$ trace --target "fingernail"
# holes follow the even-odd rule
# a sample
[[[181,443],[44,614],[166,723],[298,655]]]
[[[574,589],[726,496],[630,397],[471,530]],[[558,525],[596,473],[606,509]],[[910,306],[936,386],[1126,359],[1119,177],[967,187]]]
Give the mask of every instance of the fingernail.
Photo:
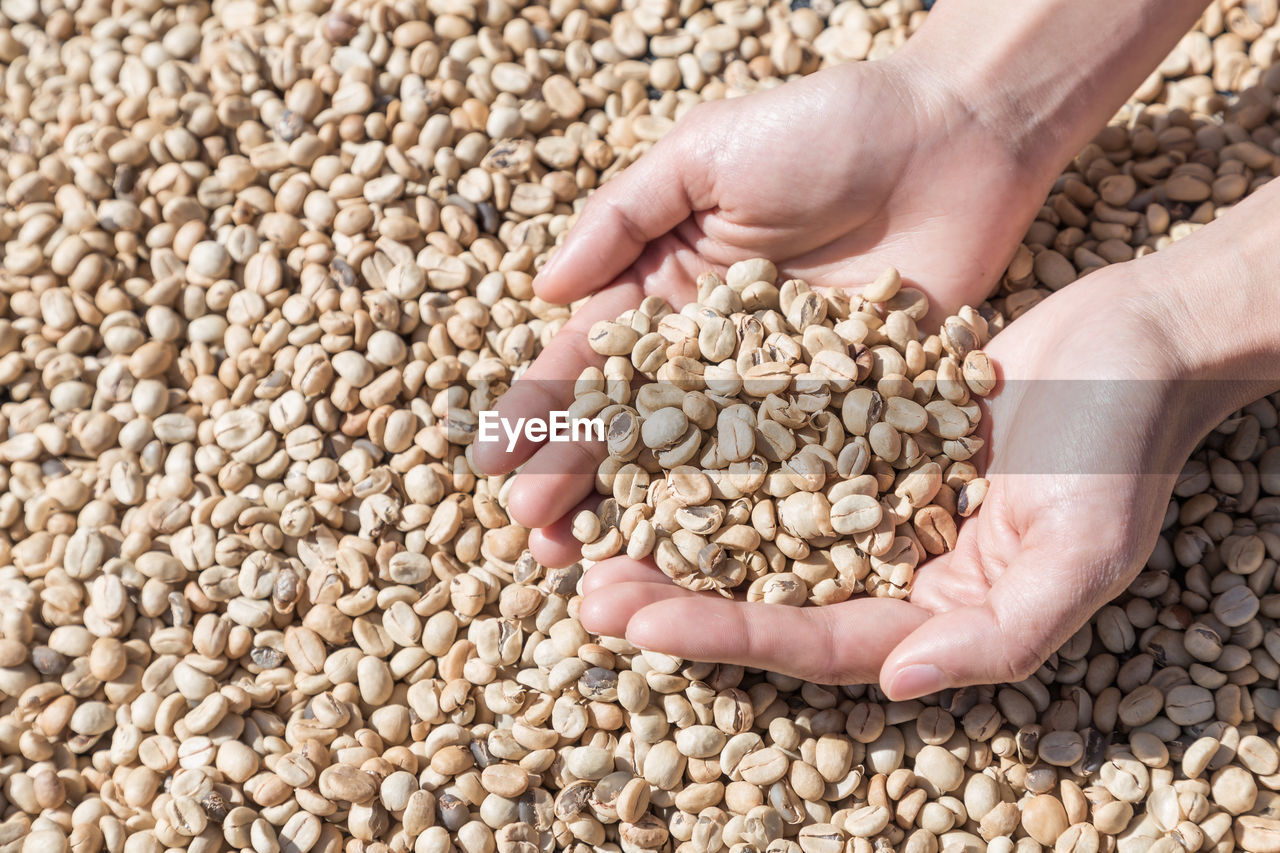
[[[947,680],[941,670],[935,666],[926,664],[908,665],[892,678],[887,691],[894,701],[902,701],[919,697],[940,691],[948,686]]]
[[[625,637],[626,641],[641,651],[651,651],[649,644],[639,641],[635,638],[632,631],[628,630]]]
[[[557,249],[549,257],[535,276],[533,280],[533,287],[536,292],[539,288],[540,284],[544,283],[552,274],[557,266],[558,262],[562,255],[561,251]]]
[[[599,633],[595,631],[595,615],[591,608],[587,607],[580,607],[579,616],[580,623],[588,632]]]

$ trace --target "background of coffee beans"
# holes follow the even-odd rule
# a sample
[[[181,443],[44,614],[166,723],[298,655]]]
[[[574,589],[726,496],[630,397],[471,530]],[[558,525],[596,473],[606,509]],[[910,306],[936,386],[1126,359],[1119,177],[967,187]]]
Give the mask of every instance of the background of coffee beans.
[[[747,94],[832,63],[887,56],[924,20],[919,2],[631,0],[396,0],[331,7],[322,1],[0,0],[0,853],[215,851],[358,853],[532,853],[536,850],[826,851],[1280,851],[1280,754],[1276,741],[1280,660],[1280,437],[1275,400],[1260,400],[1223,422],[1186,466],[1147,570],[1027,681],[887,704],[874,687],[825,687],[733,667],[683,662],[587,634],[575,618],[580,567],[544,571],[503,509],[510,479],[478,477],[466,458],[476,422],[570,315],[533,297],[530,282],[587,192],[625,167],[699,101]],[[988,309],[1010,319],[1088,271],[1167,246],[1274,176],[1279,148],[1276,0],[1214,0],[1204,18],[1055,184]]]

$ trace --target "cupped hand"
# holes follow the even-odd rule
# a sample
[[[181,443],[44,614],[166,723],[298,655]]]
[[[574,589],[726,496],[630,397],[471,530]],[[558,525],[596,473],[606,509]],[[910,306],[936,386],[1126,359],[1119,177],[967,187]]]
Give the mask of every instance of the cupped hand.
[[[589,631],[625,637],[638,646],[690,659],[739,663],[826,683],[878,682],[895,701],[965,684],[1023,680],[1136,575],[1154,545],[1176,475],[1197,441],[1224,412],[1216,402],[1193,399],[1202,384],[1185,381],[1186,370],[1167,341],[1152,332],[1160,309],[1155,294],[1157,262],[1154,257],[1105,269],[1048,298],[995,337],[985,349],[1000,369],[1000,385],[987,402],[989,492],[977,515],[962,524],[955,550],[921,566],[908,601],[863,598],[825,607],[800,608],[733,601],[676,588],[654,567],[618,557],[589,569],[579,615]]]
[[[865,286],[890,264],[930,296],[936,322],[961,305],[980,301],[999,277],[1054,175],[1018,162],[1006,140],[939,75],[900,54],[888,59],[835,67],[757,95],[697,106],[648,152],[591,196],[570,234],[534,283],[539,297],[564,304],[593,294],[499,403],[500,418],[543,417],[572,403],[572,382],[586,365],[601,361],[586,345],[586,332],[595,321],[614,318],[652,294],[679,305],[692,298],[697,275],[752,257],[768,257],[787,274],[824,286]],[[505,473],[534,457],[512,488],[508,508],[517,522],[536,528],[553,524],[588,494],[597,457],[586,447],[558,444],[538,446],[522,439],[509,452],[504,441],[474,446],[476,466],[490,473]],[[555,560],[563,555],[550,548],[539,556]]]

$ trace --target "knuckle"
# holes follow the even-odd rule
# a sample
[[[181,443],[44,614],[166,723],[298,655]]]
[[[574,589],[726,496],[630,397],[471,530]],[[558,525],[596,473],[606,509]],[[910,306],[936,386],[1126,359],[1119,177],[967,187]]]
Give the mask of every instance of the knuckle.
[[[1004,660],[1005,677],[1010,681],[1022,681],[1032,676],[1039,668],[1045,656],[1033,645],[1020,645],[1010,649],[1005,653]]]

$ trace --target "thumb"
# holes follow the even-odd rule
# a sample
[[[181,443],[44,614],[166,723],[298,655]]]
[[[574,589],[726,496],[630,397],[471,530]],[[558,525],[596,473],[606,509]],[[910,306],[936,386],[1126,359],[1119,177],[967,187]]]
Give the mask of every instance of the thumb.
[[[698,146],[689,130],[680,126],[660,140],[639,159],[592,193],[563,244],[551,257],[534,282],[535,291],[540,298],[555,303],[570,303],[599,289],[615,279],[636,261],[647,244],[676,227],[694,212],[688,177],[704,172],[697,164]]]
[[[1097,607],[1112,595],[1105,578],[1118,574],[1067,549],[1034,548],[1020,551],[993,583],[984,601],[936,614],[901,641],[887,657],[880,672],[880,682],[890,700],[899,701],[965,685],[1025,681],[1058,648],[1086,623]],[[989,578],[997,573],[981,567]]]

